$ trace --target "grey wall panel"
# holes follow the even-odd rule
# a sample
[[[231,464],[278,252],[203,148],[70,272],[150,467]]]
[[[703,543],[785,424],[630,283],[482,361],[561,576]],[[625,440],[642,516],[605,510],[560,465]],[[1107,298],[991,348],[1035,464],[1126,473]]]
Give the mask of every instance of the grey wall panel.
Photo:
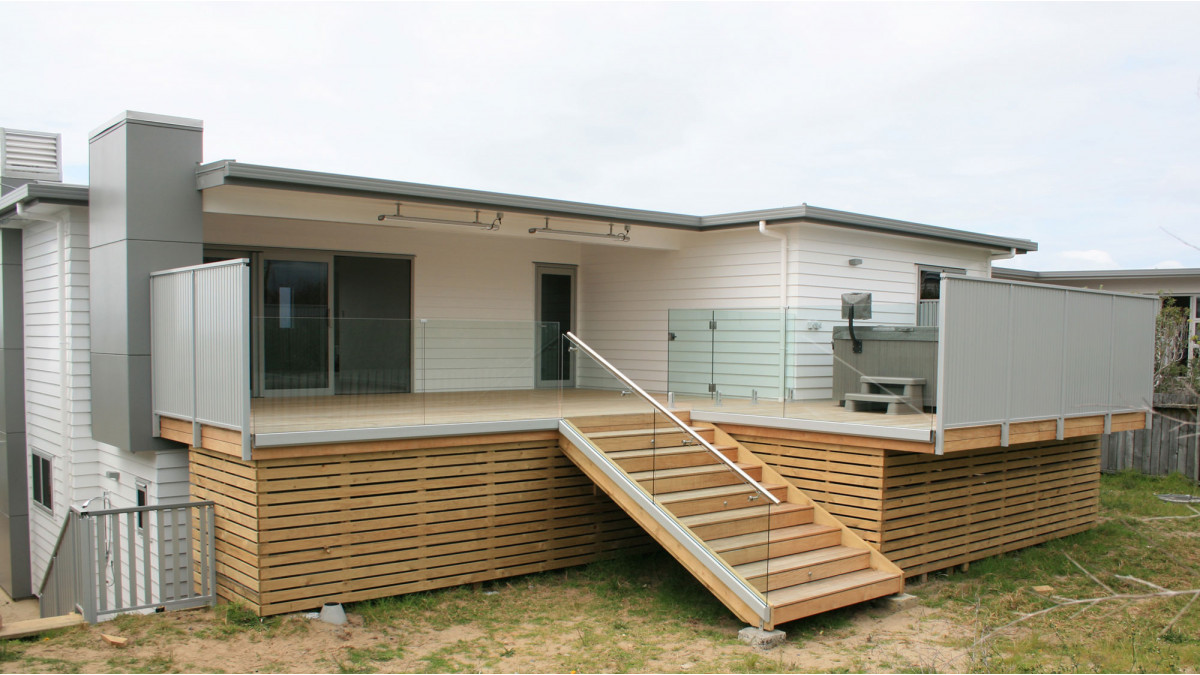
[[[11,597],[18,598],[31,595],[29,554],[27,456],[25,425],[24,333],[24,304],[22,270],[23,234],[20,230],[6,229],[0,232],[0,473],[0,558],[0,585]]]
[[[945,318],[940,331],[945,357],[944,365],[939,374],[942,384],[940,393],[944,401],[938,411],[939,419],[949,425],[978,420],[997,421],[1005,416],[1008,348],[1011,340],[1010,291],[1007,287],[975,284],[947,284],[943,282],[941,301],[946,307]]]
[[[24,353],[22,349],[2,349],[0,353],[0,431],[25,432],[24,387]]]
[[[202,260],[202,245],[154,241],[130,240],[127,244],[127,273],[128,289],[126,335],[128,354],[150,355],[150,304],[149,277],[154,272],[193,265]]]
[[[130,451],[179,447],[152,436],[150,290],[150,272],[201,263],[203,234],[201,199],[195,183],[195,169],[201,158],[201,125],[196,121],[127,111],[93,134],[90,140],[89,242],[90,250],[91,348],[94,368],[93,435],[96,440]]]
[[[189,419],[193,416],[194,367],[193,340],[193,300],[192,272],[154,276],[151,280],[152,392],[154,412]]]
[[[124,124],[110,129],[101,137],[97,136],[91,139],[89,150],[89,245],[94,248],[126,239],[125,214],[127,210],[127,196],[125,188],[128,159],[126,153],[127,130]]]
[[[93,438],[132,452],[178,449],[179,444],[152,436],[151,366],[150,356],[92,353],[92,376],[93,408],[100,412],[92,414]],[[107,399],[116,399],[122,402],[122,406],[114,406],[112,411],[102,410],[101,402]]]
[[[199,420],[239,429],[249,421],[244,418],[244,402],[249,393],[246,351],[249,347],[244,338],[248,322],[249,279],[246,264],[217,263],[197,269],[195,273],[196,323],[196,415]]]
[[[1114,367],[1112,405],[1117,408],[1147,408],[1152,405],[1153,375],[1154,326],[1157,310],[1156,303],[1143,301],[1139,298],[1114,297],[1116,316],[1121,325],[1114,326],[1113,339]]]
[[[1024,419],[1044,417],[1047,410],[1057,411],[1061,405],[1061,392],[1064,369],[1063,361],[1065,328],[1063,314],[1067,292],[1060,289],[1013,286],[1011,291],[1013,305],[1010,377],[1008,377],[1008,419]]]
[[[0,435],[0,441],[4,456],[0,463],[4,468],[4,484],[9,492],[0,505],[8,516],[27,515],[29,510],[28,487],[28,471],[26,433],[7,432]],[[28,567],[28,559],[24,562]]]
[[[22,265],[19,259],[17,263],[6,263],[0,264],[0,300],[3,307],[16,307],[16,312],[0,312],[0,348],[9,349],[22,349],[24,342],[22,309],[23,305]],[[5,239],[2,250],[7,251],[14,248],[19,252],[21,248],[21,231],[5,229],[0,233]],[[16,234],[15,242],[10,242],[13,238]]]
[[[1067,309],[1067,328],[1070,338],[1065,360],[1066,368],[1064,403],[1064,415],[1096,414],[1106,412],[1108,408],[1112,356],[1111,347],[1114,320],[1112,298],[1108,295],[1071,293],[1071,300]]]
[[[1149,408],[1154,319],[1157,299],[987,279],[948,277],[943,279],[941,300],[945,314],[941,335],[944,364],[939,374],[944,394],[938,413],[939,427],[948,428],[1027,419],[1045,419]]]
[[[173,160],[177,158],[200,158],[202,154],[202,135],[198,129],[172,128],[139,124],[129,126],[127,156],[140,160],[128,163],[126,179],[128,204],[125,237],[129,239],[202,244],[202,193],[195,187],[196,163]],[[153,161],[159,158],[171,158],[172,161]]]

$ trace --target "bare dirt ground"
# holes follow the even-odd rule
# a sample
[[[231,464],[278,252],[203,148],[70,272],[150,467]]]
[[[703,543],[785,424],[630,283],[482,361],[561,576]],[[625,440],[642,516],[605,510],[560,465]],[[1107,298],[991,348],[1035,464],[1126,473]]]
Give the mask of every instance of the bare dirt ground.
[[[735,639],[741,625],[730,618],[716,625],[653,625],[655,619],[624,611],[615,619],[586,615],[552,621],[531,614],[523,621],[503,627],[483,620],[449,625],[364,625],[364,616],[351,612],[346,626],[336,626],[298,616],[283,617],[263,629],[231,627],[218,613],[205,609],[129,618],[78,629],[27,643],[19,654],[10,651],[2,672],[238,672],[242,673],[377,672],[864,672],[961,670],[966,667],[965,652],[948,645],[969,643],[968,629],[922,605],[896,611],[881,603],[868,604],[847,612],[837,627],[813,626],[790,636],[787,643],[769,650],[755,649]],[[103,641],[101,632],[128,638],[130,644],[120,649]],[[605,627],[593,625],[597,618],[612,625]]]

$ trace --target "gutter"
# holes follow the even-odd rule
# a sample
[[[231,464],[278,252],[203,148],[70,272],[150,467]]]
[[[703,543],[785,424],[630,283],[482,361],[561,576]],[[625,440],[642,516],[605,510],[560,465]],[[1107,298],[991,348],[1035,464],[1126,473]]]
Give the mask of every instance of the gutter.
[[[16,220],[43,220],[35,214],[25,212],[30,208],[43,204],[66,206],[80,206],[87,207],[89,202],[89,188],[85,186],[56,183],[29,183],[0,196],[0,223]]]

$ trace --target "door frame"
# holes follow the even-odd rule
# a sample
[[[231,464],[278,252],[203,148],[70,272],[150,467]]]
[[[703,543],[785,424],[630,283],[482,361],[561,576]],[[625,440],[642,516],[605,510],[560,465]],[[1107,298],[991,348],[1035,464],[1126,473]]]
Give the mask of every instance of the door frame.
[[[378,258],[409,261],[408,288],[408,299],[409,315],[406,319],[409,323],[409,352],[408,357],[409,375],[406,393],[416,393],[416,374],[417,324],[415,308],[416,256],[409,254],[394,254],[346,251],[330,251],[335,267],[331,269],[331,277],[335,282],[330,286],[331,314],[335,321],[339,318],[337,314],[336,261],[337,257]],[[337,364],[337,351],[338,345],[335,339],[331,346]],[[335,338],[337,333],[331,321],[331,329]],[[332,383],[336,395],[336,379]]]
[[[541,277],[544,272],[554,273],[571,277],[570,312],[571,330],[577,330],[578,302],[579,287],[578,280],[578,265],[559,263],[534,262],[534,318],[535,346],[533,374],[533,388],[574,387],[576,383],[576,375],[575,358],[572,351],[567,353],[570,364],[570,378],[555,380],[543,380],[540,376],[540,357],[543,347],[540,329],[542,321],[542,288]],[[560,348],[562,338],[559,336]]]

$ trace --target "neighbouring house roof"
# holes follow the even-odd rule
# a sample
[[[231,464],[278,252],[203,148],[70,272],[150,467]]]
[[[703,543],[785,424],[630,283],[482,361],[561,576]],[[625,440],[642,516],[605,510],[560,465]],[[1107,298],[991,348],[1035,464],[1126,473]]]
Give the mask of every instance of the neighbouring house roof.
[[[88,206],[89,188],[85,186],[56,183],[29,183],[18,187],[0,197],[0,222],[17,216],[18,206],[29,208],[42,204],[50,204],[80,206]]]
[[[1048,271],[1036,271],[997,267],[992,267],[992,274],[994,278],[1043,282],[1059,280],[1100,281],[1122,279],[1166,279],[1192,277],[1200,277],[1200,268],[1133,269],[1121,270]]]
[[[415,183],[247,164],[231,160],[223,160],[200,166],[197,172],[197,186],[201,190],[232,185],[453,205],[467,208],[506,209],[541,216],[589,218],[656,227],[701,231],[757,226],[762,219],[771,224],[792,223],[812,223],[947,241],[1026,253],[1037,250],[1037,244],[1031,240],[996,236],[823,208],[809,205],[704,216],[660,212]]]

